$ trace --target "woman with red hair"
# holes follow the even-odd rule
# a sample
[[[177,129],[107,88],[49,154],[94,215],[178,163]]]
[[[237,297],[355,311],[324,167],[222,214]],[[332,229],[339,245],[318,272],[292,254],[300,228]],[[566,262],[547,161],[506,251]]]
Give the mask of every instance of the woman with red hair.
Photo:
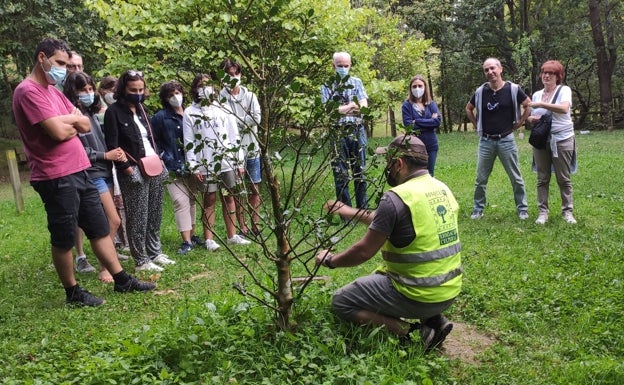
[[[533,94],[532,101],[529,105],[532,109],[531,115],[528,119],[530,123],[536,122],[544,114],[548,112],[552,114],[551,134],[545,149],[533,149],[533,155],[534,167],[537,173],[537,188],[538,212],[537,224],[545,224],[548,219],[549,209],[548,202],[551,174],[553,169],[559,187],[562,204],[562,216],[567,223],[575,224],[576,220],[573,215],[573,189],[570,174],[576,172],[577,164],[573,122],[571,118],[572,97],[571,88],[562,84],[565,75],[563,66],[559,61],[549,60],[542,65],[540,75],[544,88]],[[556,100],[552,99],[559,90]]]

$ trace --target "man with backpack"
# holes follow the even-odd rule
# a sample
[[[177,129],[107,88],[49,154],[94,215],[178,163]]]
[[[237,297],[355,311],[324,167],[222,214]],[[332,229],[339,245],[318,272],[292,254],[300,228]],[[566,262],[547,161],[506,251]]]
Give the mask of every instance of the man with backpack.
[[[495,58],[488,58],[483,65],[484,74],[488,81],[478,88],[466,106],[467,116],[476,128],[479,136],[478,156],[473,209],[470,219],[481,219],[486,205],[486,186],[496,158],[498,156],[511,182],[518,215],[521,220],[528,219],[528,211],[525,186],[519,167],[518,151],[513,133],[517,129],[523,125],[530,113],[528,106],[531,100],[518,85],[502,79],[503,68],[499,60]],[[521,115],[520,106],[525,107]]]

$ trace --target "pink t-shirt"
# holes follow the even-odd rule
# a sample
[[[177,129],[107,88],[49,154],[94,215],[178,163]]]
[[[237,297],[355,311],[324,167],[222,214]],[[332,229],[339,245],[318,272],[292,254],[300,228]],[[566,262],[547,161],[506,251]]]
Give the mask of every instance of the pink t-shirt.
[[[50,180],[69,175],[90,168],[90,162],[83,146],[77,135],[66,141],[57,141],[48,136],[40,123],[45,120],[57,116],[71,114],[74,107],[68,99],[57,89],[51,85],[46,88],[29,79],[25,79],[15,89],[13,99],[13,111],[31,171],[30,180],[35,181]]]

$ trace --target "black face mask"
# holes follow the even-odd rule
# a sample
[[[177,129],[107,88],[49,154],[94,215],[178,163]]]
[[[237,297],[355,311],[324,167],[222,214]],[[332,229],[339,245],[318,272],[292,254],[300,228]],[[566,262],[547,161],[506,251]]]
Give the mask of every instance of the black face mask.
[[[396,177],[392,176],[391,172],[391,168],[394,163],[390,163],[392,164],[387,165],[384,171],[384,172],[386,179],[387,182],[389,186],[394,187],[398,185],[398,181]]]
[[[143,94],[126,94],[125,98],[127,102],[136,106],[137,106],[142,102],[143,98]]]

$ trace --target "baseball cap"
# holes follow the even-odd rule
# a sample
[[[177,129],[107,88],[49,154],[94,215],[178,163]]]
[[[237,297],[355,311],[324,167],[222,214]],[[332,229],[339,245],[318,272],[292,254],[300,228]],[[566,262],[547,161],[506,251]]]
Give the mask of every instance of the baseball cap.
[[[428,161],[428,156],[426,147],[420,139],[414,135],[399,135],[387,146],[383,147],[378,147],[375,151],[376,154],[385,154],[394,152],[398,153],[399,151],[403,156],[407,156],[426,161]]]

